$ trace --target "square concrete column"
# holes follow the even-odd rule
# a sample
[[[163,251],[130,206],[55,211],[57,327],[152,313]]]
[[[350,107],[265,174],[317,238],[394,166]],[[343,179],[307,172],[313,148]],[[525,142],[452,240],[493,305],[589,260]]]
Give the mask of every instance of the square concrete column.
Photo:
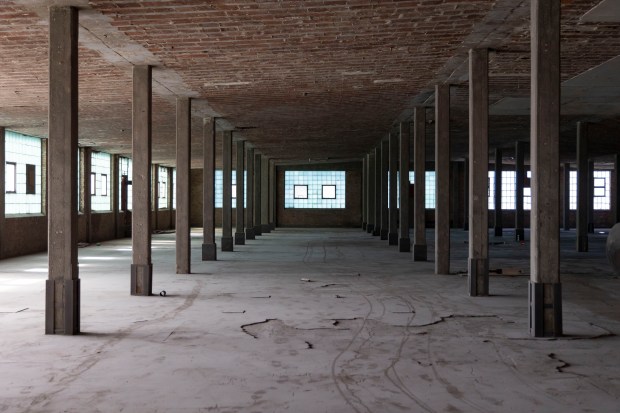
[[[414,226],[413,257],[414,261],[427,261],[426,227],[425,183],[426,161],[426,108],[417,106],[414,110],[414,207]]]
[[[260,236],[262,235],[262,158],[261,154],[255,154],[254,165],[254,231],[255,235]]]
[[[472,49],[469,53],[469,250],[468,273],[469,292],[471,296],[485,296],[489,294],[488,251],[488,127],[488,49]]]
[[[176,274],[190,274],[191,251],[190,236],[190,176],[191,154],[191,99],[185,98],[177,98],[176,119],[176,188],[172,189],[176,191],[176,215],[175,219],[176,239]]]
[[[362,159],[362,192],[361,190],[362,195],[361,199],[362,215],[362,230],[365,231],[367,224],[367,199],[366,201],[367,193],[367,160],[365,156]]]
[[[203,233],[202,256],[202,261],[213,261],[217,259],[217,249],[215,239],[215,156],[216,146],[215,142],[216,128],[216,118],[211,119],[205,118],[203,122],[203,221]]]
[[[132,241],[133,261],[131,267],[131,295],[151,295],[152,291],[151,233],[152,229],[152,201],[151,197],[152,189],[151,185],[152,167],[151,162],[152,152],[152,67],[147,65],[133,67],[133,141],[132,156],[133,166],[132,189]]]
[[[77,200],[78,102],[78,9],[71,7],[51,7],[49,28],[49,104],[48,135],[49,139],[48,158],[48,187],[49,193],[48,220],[48,256],[49,272],[46,284],[45,334],[57,334],[74,335],[80,333],[80,283],[78,267]],[[4,152],[4,146],[0,149]]]
[[[562,335],[562,318],[559,247],[559,176],[560,70],[560,0],[532,0],[531,5],[531,147],[532,173],[531,248],[531,276],[529,288],[529,320],[530,332],[534,337]]]
[[[410,150],[410,126],[409,122],[400,122],[400,146],[399,173],[398,179],[399,179],[400,204],[399,213],[399,252],[410,252],[411,248],[411,243],[409,233],[409,200],[410,196],[409,191]]]
[[[463,231],[469,231],[469,159],[465,156],[463,163],[464,168],[463,171]]]
[[[151,207],[153,212],[152,217],[152,229],[159,230],[159,224],[158,220],[159,216],[158,212],[159,210],[159,164],[152,164],[151,167]]]
[[[389,138],[389,233],[388,235],[389,245],[398,246],[398,202],[398,183],[397,179],[398,173],[399,146],[398,137],[395,133],[390,133]]]
[[[3,206],[5,205],[6,183],[5,179],[6,175],[6,150],[5,152],[6,144],[6,130],[4,126],[0,126],[0,257],[3,257],[5,228],[5,209]]]
[[[616,223],[620,222],[620,153],[614,154],[614,165],[613,178],[612,180],[615,184],[615,195],[613,199],[613,204],[615,221]]]
[[[367,176],[367,222],[366,231],[371,234],[374,234],[375,224],[375,158],[374,151],[371,151],[367,156],[367,163],[368,167]]]
[[[92,193],[91,182],[92,160],[92,148],[88,147],[79,148],[80,156],[79,164],[81,181],[80,186],[79,201],[80,205],[79,209],[82,214],[84,223],[86,227],[86,242],[92,242],[92,231],[91,227],[92,213]]]
[[[246,152],[247,160],[246,159],[247,167],[247,190],[246,223],[245,236],[247,240],[255,240],[254,223],[254,171],[254,148],[248,148]]]
[[[588,233],[595,233],[594,222],[594,175],[595,165],[594,161],[590,160],[588,162],[588,220],[587,229]]]
[[[374,219],[375,225],[372,235],[375,236],[380,236],[382,223],[381,216],[382,207],[381,200],[381,180],[382,170],[381,163],[382,159],[381,154],[381,147],[379,144],[374,150],[374,163],[375,161],[374,170],[374,174],[373,178],[374,182],[374,211],[375,215]]]
[[[516,203],[515,208],[515,239],[517,242],[525,240],[524,221],[524,191],[526,176],[524,163],[526,143],[522,141],[517,141],[515,145],[515,173],[516,177],[515,194],[515,199]]]
[[[495,164],[494,199],[495,208],[494,211],[494,237],[503,237],[503,219],[502,202],[502,172],[503,168],[502,153],[502,148],[495,148]]]
[[[269,160],[269,222],[270,230],[275,230],[276,226],[276,216],[277,200],[276,169],[275,160]]]
[[[462,176],[462,162],[456,161],[451,161],[450,172],[450,178],[449,176],[450,184],[450,224],[451,228],[455,228],[459,226],[462,226],[461,215],[462,208],[460,203],[461,199],[461,190],[460,179]]]
[[[234,243],[232,233],[232,131],[222,131],[222,162],[223,168],[222,172],[223,176],[223,190],[222,219],[222,227],[221,250],[224,251],[233,251],[233,247]]]
[[[435,185],[436,191],[435,220],[435,274],[450,274],[450,268],[450,155],[450,87],[447,83],[435,86],[435,165],[436,181]]]
[[[270,187],[269,182],[269,159],[265,156],[263,156],[261,162],[262,162],[261,169],[261,229],[263,234],[270,233],[271,229],[269,222],[269,212],[270,196],[269,191]]]
[[[589,203],[588,199],[590,191],[589,190],[590,184],[588,158],[588,150],[587,123],[577,122],[577,209],[576,213],[577,243],[576,247],[578,252],[588,252],[588,217]]]
[[[565,163],[563,167],[563,220],[564,230],[566,231],[570,230],[571,225],[570,224],[570,175],[571,167],[570,163]]]
[[[381,142],[380,150],[381,154],[381,174],[380,178],[381,182],[381,217],[380,240],[388,240],[389,228],[389,210],[388,189],[388,185],[389,177],[388,179],[389,167],[389,140],[385,140]]]
[[[245,167],[244,163],[245,153],[245,142],[239,139],[236,143],[236,222],[235,245],[245,245],[244,219],[244,171]]]

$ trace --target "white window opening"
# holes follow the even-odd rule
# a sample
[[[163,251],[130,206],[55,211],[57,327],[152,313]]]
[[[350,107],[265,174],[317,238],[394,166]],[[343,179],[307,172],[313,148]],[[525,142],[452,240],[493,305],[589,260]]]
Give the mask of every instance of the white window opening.
[[[5,214],[42,214],[42,180],[41,176],[42,160],[42,142],[40,138],[33,137],[7,130],[5,134]]]
[[[90,181],[91,185],[91,207],[92,211],[97,211],[102,212],[111,210],[111,200],[109,195],[110,191],[110,182],[108,178],[111,174],[111,162],[112,158],[110,154],[102,152],[97,152],[93,151],[91,154],[91,177]]]

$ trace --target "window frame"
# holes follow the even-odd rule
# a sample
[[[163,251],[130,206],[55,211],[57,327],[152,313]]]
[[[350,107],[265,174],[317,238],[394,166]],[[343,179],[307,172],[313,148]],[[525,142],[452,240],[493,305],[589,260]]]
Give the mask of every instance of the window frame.
[[[294,184],[293,187],[293,199],[308,199],[308,185],[298,184]],[[305,197],[298,197],[297,194],[297,187],[304,187],[305,189]]]
[[[17,174],[17,163],[15,162],[7,162],[9,161],[5,162],[5,193],[10,193],[14,194],[18,192],[16,192],[17,186],[16,180]],[[7,175],[8,168],[6,167],[8,166],[11,165],[13,170],[13,179],[12,186],[13,190],[9,190],[7,186],[6,185],[8,173]]]
[[[91,196],[95,196],[97,195],[96,186],[97,178],[96,180],[96,175],[98,175],[94,172],[91,172],[90,175],[90,194]]]
[[[337,185],[333,184],[323,184],[321,187],[321,199],[337,199]],[[333,197],[326,197],[325,195],[325,191],[326,187],[333,187],[334,192],[333,193]]]

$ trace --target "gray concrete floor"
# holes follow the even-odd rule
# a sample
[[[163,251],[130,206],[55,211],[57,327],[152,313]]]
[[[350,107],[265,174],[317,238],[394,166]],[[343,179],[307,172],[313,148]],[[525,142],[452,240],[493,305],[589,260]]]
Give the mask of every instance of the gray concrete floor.
[[[46,254],[0,261],[0,412],[430,412],[618,412],[620,408],[620,340],[619,281],[604,260],[604,235],[592,236],[592,253],[573,254],[574,232],[562,232],[562,258],[565,337],[555,340],[529,338],[527,331],[527,277],[492,276],[490,297],[471,298],[466,295],[465,275],[433,276],[433,262],[415,263],[405,254],[360,230],[279,229],[229,253],[219,252],[219,262],[200,262],[200,232],[193,233],[193,275],[174,275],[174,233],[153,237],[154,293],[166,289],[168,296],[130,297],[129,290],[130,241],[126,239],[79,249],[82,286],[82,336],[44,336],[44,281],[46,277]],[[527,272],[528,246],[512,242],[512,232],[506,231],[505,244],[491,245],[491,267],[518,267]],[[466,232],[453,230],[453,271],[466,270]]]

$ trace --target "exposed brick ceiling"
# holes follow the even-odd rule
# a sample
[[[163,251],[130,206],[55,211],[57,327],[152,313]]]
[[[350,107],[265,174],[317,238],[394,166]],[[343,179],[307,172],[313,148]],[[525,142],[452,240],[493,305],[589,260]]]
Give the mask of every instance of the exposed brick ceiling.
[[[0,2],[0,123],[12,129],[41,136],[47,135],[47,5],[70,4],[80,7],[80,142],[116,153],[131,152],[131,67],[135,64],[154,64],[154,161],[174,165],[175,118],[174,96],[195,97],[193,166],[200,166],[202,117],[216,115],[226,119],[219,124],[229,127],[253,127],[238,132],[267,156],[283,160],[359,158],[412,112],[413,105],[433,106],[432,91],[435,83],[447,81],[456,85],[452,92],[452,126],[455,158],[463,155],[467,143],[467,50],[472,47],[491,47],[490,78],[491,105],[506,97],[522,98],[529,96],[529,1],[507,0],[315,1],[200,1],[6,0]],[[620,50],[620,23],[581,21],[582,16],[598,4],[599,0],[562,0],[562,80],[570,79],[617,56]],[[585,113],[563,117],[564,141],[562,147],[566,154],[572,153],[575,121],[581,119],[598,121],[603,151],[615,146],[618,115],[595,116]],[[490,121],[491,145],[510,146],[515,139],[529,140],[528,116],[492,116]]]

